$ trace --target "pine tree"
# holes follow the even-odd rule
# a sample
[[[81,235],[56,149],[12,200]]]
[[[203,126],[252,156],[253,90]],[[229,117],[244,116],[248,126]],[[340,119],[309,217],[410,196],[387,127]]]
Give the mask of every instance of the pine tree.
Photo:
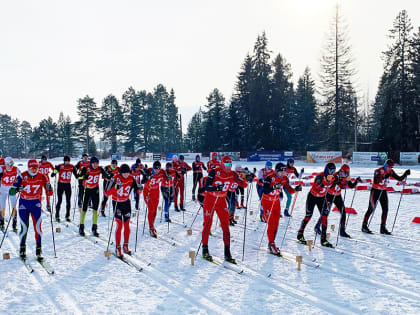
[[[202,120],[203,114],[200,107],[198,112],[194,114],[189,124],[187,129],[186,142],[186,147],[189,151],[196,152],[200,152],[204,150],[203,143],[203,127]]]
[[[60,148],[58,134],[58,130],[57,123],[55,123],[51,117],[46,118],[48,119],[43,119],[39,124],[39,126],[34,128],[32,135],[33,148],[33,152],[37,154],[46,154],[50,158],[58,156],[60,153]]]
[[[93,132],[92,128],[95,126],[96,120],[98,116],[98,110],[93,98],[92,98],[87,95],[85,97],[78,100],[77,110],[79,117],[79,121],[76,122],[76,130],[79,136],[79,140],[87,151],[89,154],[94,152],[89,151],[92,147],[90,142],[93,137]]]
[[[23,122],[20,125],[20,131],[19,133],[22,140],[23,149],[23,153],[25,156],[29,153],[31,144],[30,141],[32,134],[32,128],[29,122],[25,121],[21,121]]]
[[[102,133],[103,135],[102,139],[105,141],[107,140],[111,142],[111,152],[109,153],[114,153],[118,151],[118,136],[123,135],[123,115],[121,107],[118,100],[115,96],[111,94],[106,97],[103,101],[100,111],[101,115],[97,121],[96,124],[98,128]]]
[[[325,124],[324,128],[327,139],[323,140],[327,148],[336,150],[344,148],[351,138],[352,133],[357,117],[354,117],[354,113],[358,111],[352,107],[358,105],[354,100],[350,103],[349,99],[354,97],[353,80],[355,72],[351,55],[351,48],[348,42],[347,27],[343,19],[339,14],[339,9],[337,5],[335,15],[332,21],[321,61],[321,72],[320,76],[321,82],[321,94],[323,98],[322,107],[318,110],[322,116],[321,118]]]
[[[172,88],[167,99],[166,107],[164,112],[165,116],[164,120],[165,122],[165,129],[164,133],[165,135],[165,139],[163,139],[166,143],[165,147],[167,152],[175,152],[180,149],[181,141],[180,127],[179,123],[178,114],[178,109],[175,103],[175,94]]]
[[[225,115],[225,100],[222,94],[218,89],[214,89],[207,98],[208,102],[205,106],[206,106],[207,110],[204,114],[204,119],[203,123],[204,129],[203,135],[204,147],[211,151],[222,151],[224,147],[225,140],[227,136],[225,133],[225,123],[224,119]]]
[[[122,127],[123,134],[125,139],[125,144],[124,142],[126,152],[135,152],[138,150],[145,150],[145,133],[147,127],[144,120],[146,103],[145,101],[146,95],[145,91],[136,92],[133,87],[130,87],[122,96],[123,101],[122,105],[123,119],[124,123]]]
[[[296,105],[295,109],[296,119],[298,123],[294,137],[298,140],[295,145],[296,150],[310,150],[315,148],[314,145],[317,135],[316,120],[317,122],[315,91],[315,84],[311,76],[309,68],[305,68],[303,75],[299,78],[296,91]]]

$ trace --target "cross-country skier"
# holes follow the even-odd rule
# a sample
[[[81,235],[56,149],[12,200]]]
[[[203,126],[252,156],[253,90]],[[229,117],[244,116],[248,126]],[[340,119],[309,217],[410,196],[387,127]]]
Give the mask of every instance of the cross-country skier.
[[[193,176],[193,181],[192,196],[192,200],[195,201],[195,191],[198,184],[198,183],[203,176],[203,169],[206,170],[208,170],[202,161],[200,161],[200,155],[196,155],[195,160],[192,164]]]
[[[99,180],[100,176],[105,177],[109,179],[113,177],[112,173],[107,173],[103,168],[99,166],[99,161],[97,157],[93,156],[90,160],[90,165],[86,168],[87,167],[82,168],[81,172],[78,174],[78,178],[83,178],[83,184],[84,188],[82,201],[82,211],[80,217],[79,233],[81,236],[85,236],[84,227],[84,222],[86,214],[88,207],[89,200],[92,200],[92,232],[94,236],[98,237],[100,235],[97,231],[98,212],[99,200]]]
[[[46,156],[44,155],[42,155],[40,160],[39,163],[39,171],[49,179],[49,175],[50,171],[54,171],[54,167],[52,163],[48,161]]]
[[[110,185],[110,180],[105,177],[103,177],[103,198],[101,204],[101,215],[106,218],[105,209],[107,203],[108,197],[105,193],[105,192],[108,188],[109,183]],[[106,172],[106,173],[111,174],[112,172],[113,176],[117,175],[119,171],[118,162],[116,159],[113,159],[110,165],[108,165],[104,168]]]
[[[283,186],[290,194],[294,194],[297,191],[303,190],[300,184],[294,189],[290,186],[288,177],[286,174],[286,166],[280,162],[276,164],[274,174],[271,176],[266,176],[264,179],[263,193],[261,202],[264,213],[265,219],[268,225],[267,230],[268,244],[268,248],[273,255],[280,255],[280,250],[276,247],[275,240],[281,215],[280,193],[281,193]]]
[[[119,170],[119,174],[116,174],[110,181],[106,195],[108,196],[112,195],[112,204],[115,214],[116,229],[115,231],[116,253],[117,257],[123,257],[123,254],[121,250],[121,238],[122,230],[124,227],[124,235],[123,252],[126,254],[131,255],[131,251],[128,246],[129,245],[130,229],[131,208],[130,195],[132,189],[140,195],[141,186],[139,186],[134,178],[130,173],[130,167],[126,164],[122,164]]]
[[[266,161],[265,166],[263,169],[259,170],[258,175],[258,181],[256,185],[257,192],[260,200],[261,200],[263,191],[264,179],[268,176],[273,176],[274,172],[272,168],[272,162],[270,161]],[[265,219],[264,213],[262,208],[260,205],[260,218],[261,222],[266,222]]]
[[[362,232],[372,234],[371,230],[368,228],[368,224],[369,218],[373,212],[376,208],[378,201],[380,202],[382,209],[382,213],[380,229],[380,233],[389,235],[391,234],[386,228],[386,224],[388,212],[388,198],[386,189],[389,182],[389,178],[392,177],[399,181],[404,181],[409,174],[410,176],[410,169],[406,170],[402,176],[397,175],[393,170],[394,164],[393,159],[388,159],[384,164],[384,166],[379,168],[374,171],[374,175],[372,187],[370,194],[369,200],[369,204],[368,209],[364,217],[362,227]]]
[[[143,166],[141,163],[140,159],[137,159],[135,164],[132,165],[131,169],[131,173],[138,184],[139,186],[141,183],[141,177],[144,173],[143,170]],[[135,204],[135,209],[138,210],[139,210],[139,201],[140,195],[136,192],[138,191],[134,191],[133,194],[134,194]]]
[[[244,187],[247,187],[247,183],[240,175],[240,173],[241,169],[236,169],[233,173],[234,177],[234,181],[230,186],[226,195],[226,201],[228,206],[229,216],[229,223],[232,227],[233,226],[238,223],[237,222],[234,217],[237,204],[237,197],[236,192],[239,186],[240,187],[244,190]]]
[[[84,188],[83,183],[84,182],[83,178],[79,176],[78,181],[78,203],[79,211],[81,211],[82,205]],[[82,160],[81,160],[76,164],[76,168],[78,172],[79,174],[83,168],[88,168],[90,164],[88,157],[88,154],[84,153],[82,156]]]
[[[144,185],[144,189],[143,194],[144,200],[148,208],[148,212],[149,232],[151,236],[156,238],[157,236],[156,230],[154,224],[155,219],[159,202],[159,185],[162,180],[164,173],[161,169],[161,165],[160,161],[156,161],[153,163],[153,167],[145,170],[146,175],[143,178],[142,182]]]
[[[63,163],[56,166],[53,173],[52,173],[51,177],[55,177],[58,172],[57,196],[56,213],[56,222],[60,222],[60,211],[62,200],[63,192],[66,196],[66,212],[65,217],[66,221],[70,222],[71,195],[72,191],[71,186],[71,181],[72,173],[77,179],[77,171],[75,167],[70,162],[70,156],[64,156]],[[44,173],[41,174],[45,175]]]
[[[235,204],[237,209],[244,208],[245,208],[244,202],[245,200],[245,195],[244,197],[245,192],[244,188],[240,186],[238,186],[235,193],[236,195],[236,202]],[[235,172],[239,175],[241,179],[246,180],[246,176],[247,174],[245,170],[243,169],[241,165],[237,165],[235,168]],[[239,194],[240,196],[240,205],[239,202]]]
[[[167,222],[171,222],[170,218],[169,217],[169,209],[172,202],[174,198],[175,186],[175,179],[179,179],[180,175],[175,170],[172,165],[172,163],[168,162],[164,171],[164,174],[162,178],[161,185],[161,190],[164,201],[164,209],[165,221]]]
[[[175,190],[174,201],[175,211],[179,211],[180,210],[185,211],[184,204],[185,179],[184,176],[187,172],[192,170],[192,169],[184,160],[184,156],[180,155],[178,160],[176,154],[174,157],[173,166],[174,168],[180,176],[179,178],[175,179]],[[179,194],[180,204],[179,210],[177,205],[177,203],[178,205],[178,196]]]
[[[293,158],[289,158],[287,161],[287,165],[286,172],[287,176],[290,178],[291,175],[295,175],[296,179],[300,178],[299,177],[299,174],[297,170],[294,166],[294,160]],[[284,211],[284,215],[287,217],[290,217],[289,210],[292,200],[292,195],[288,192],[287,188],[285,191],[287,198],[286,206]],[[303,168],[302,171],[303,173]]]
[[[210,170],[207,177],[205,189],[206,191],[206,195],[203,206],[204,221],[203,225],[202,238],[203,249],[202,250],[203,258],[212,262],[212,258],[209,253],[208,244],[209,233],[210,233],[214,211],[218,215],[223,232],[224,252],[225,260],[232,263],[236,263],[234,259],[232,258],[230,250],[230,242],[229,219],[228,209],[226,201],[226,196],[229,189],[235,182],[234,172],[231,170],[232,164],[232,159],[228,156],[224,156],[221,161],[221,166]]]
[[[221,165],[221,163],[218,159],[217,161],[218,156],[217,152],[212,152],[209,161],[207,163],[207,172],[209,173],[211,169],[222,166]]]
[[[29,225],[29,217],[31,215],[35,232],[36,254],[38,260],[42,261],[42,230],[41,226],[42,222],[41,213],[41,201],[42,189],[45,190],[47,197],[47,208],[50,209],[49,198],[54,193],[47,177],[40,172],[39,171],[39,165],[38,161],[34,159],[30,159],[28,162],[28,170],[22,173],[22,181],[20,189],[21,191],[19,203],[19,216],[21,224],[20,241],[20,257],[26,258],[26,241]]]
[[[1,182],[0,193],[0,229],[3,230],[4,228],[4,222],[6,203],[8,197],[9,199],[9,203],[12,209],[13,217],[12,225],[13,231],[17,232],[17,215],[16,206],[17,202],[16,191],[16,187],[20,186],[22,179],[20,170],[15,166],[13,160],[10,156],[5,158],[5,165],[1,168],[0,173]]]
[[[317,206],[321,215],[321,223],[322,227],[321,234],[321,246],[332,247],[332,245],[327,241],[326,237],[327,223],[328,213],[331,205],[329,203],[326,199],[326,195],[328,190],[333,183],[334,179],[334,173],[336,168],[334,163],[327,163],[323,173],[319,174],[315,177],[313,185],[308,195],[306,202],[306,213],[299,230],[297,236],[298,241],[306,245],[306,241],[304,237],[304,231],[313,214],[314,209],[315,205]]]

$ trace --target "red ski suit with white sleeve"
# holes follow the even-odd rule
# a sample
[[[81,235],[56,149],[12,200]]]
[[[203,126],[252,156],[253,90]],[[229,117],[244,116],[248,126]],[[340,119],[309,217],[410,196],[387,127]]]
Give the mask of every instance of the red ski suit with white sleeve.
[[[231,169],[228,171],[225,167],[220,167],[210,170],[206,180],[205,193],[205,197],[203,207],[204,221],[202,235],[202,245],[208,245],[209,232],[211,230],[213,215],[215,211],[218,215],[223,232],[223,240],[225,246],[230,246],[229,215],[226,199],[227,191],[233,186],[241,185],[245,185],[246,188],[246,182],[240,180],[236,182],[235,177],[238,178]],[[218,187],[220,187],[221,191],[217,191]]]
[[[149,168],[147,173],[151,174],[149,178],[146,182],[144,186],[143,194],[144,200],[147,205],[148,209],[148,216],[149,228],[152,229],[154,228],[154,221],[156,216],[160,193],[159,190],[159,185],[161,182],[164,175],[164,171],[160,169],[157,173],[153,168]]]
[[[268,242],[274,242],[276,237],[280,216],[281,218],[281,213],[280,194],[283,187],[291,194],[295,194],[295,190],[290,186],[288,176],[279,177],[274,175],[265,177],[264,182],[262,198],[261,202],[264,213],[265,220],[268,222],[267,232]]]
[[[185,182],[184,175],[187,171],[191,171],[193,169],[184,161],[176,161],[172,163],[175,170],[180,176],[177,178],[175,178],[175,188],[174,201],[174,205],[177,206],[178,202],[178,193],[180,196],[180,205],[182,209],[184,201],[184,196]]]

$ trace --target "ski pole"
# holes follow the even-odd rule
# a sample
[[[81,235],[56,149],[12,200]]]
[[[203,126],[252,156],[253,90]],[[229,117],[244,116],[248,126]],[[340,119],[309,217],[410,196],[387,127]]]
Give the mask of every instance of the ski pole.
[[[75,211],[77,203],[77,199],[79,191],[79,187],[78,186],[75,188],[76,192],[74,200],[73,216],[73,220],[74,222]]]
[[[107,255],[111,256],[110,255],[109,247],[110,245],[111,235],[112,233],[114,220],[115,218],[116,210],[118,203],[118,201],[115,201],[114,209],[113,214],[112,222],[111,224],[111,228],[109,234],[108,240],[107,249],[105,253],[107,254],[105,255],[109,258]]]
[[[212,222],[213,216],[213,215],[217,201],[219,197],[220,192],[219,190],[216,196],[215,202],[212,209],[209,219],[203,231],[205,233],[207,233],[207,231],[210,225],[210,222]],[[201,240],[198,248],[196,252],[196,256],[195,256],[196,258],[201,247],[203,239],[201,237]],[[205,215],[205,211],[203,211],[203,218]]]
[[[153,177],[153,175],[151,175],[151,178],[149,180],[149,188],[147,196],[145,202],[146,205],[146,209],[144,219],[144,223],[143,228],[142,235],[144,235],[146,220],[146,218],[148,210],[150,199],[149,200],[151,188],[151,181]],[[146,181],[146,183],[145,186],[147,183]]]
[[[54,230],[53,224],[52,213],[53,210],[51,208],[50,215],[50,219],[52,234],[53,243],[54,253],[55,256],[53,257],[57,258],[56,251],[55,243]],[[49,203],[49,199],[47,195],[47,206]]]
[[[13,215],[14,216],[16,209],[15,211],[14,207],[10,213],[10,216],[5,230],[3,236],[2,240],[0,244],[0,248],[1,248],[3,243],[8,230],[8,228],[12,219]],[[10,199],[9,201],[9,209],[10,207]]]
[[[354,193],[352,199],[351,205],[350,208],[352,208],[353,203],[357,190],[355,187]],[[349,221],[349,217],[351,216],[347,216],[345,227],[347,228],[348,223]]]
[[[199,206],[201,207],[199,207],[195,216],[190,226],[190,229],[192,229],[192,227],[198,215],[200,210],[202,207],[202,205]]]
[[[323,206],[321,212],[321,216],[319,220],[321,223],[322,225],[322,214],[324,211],[325,202],[327,207],[328,208],[326,216],[328,217],[328,215],[330,211],[331,207],[334,203],[335,195],[334,196],[330,206],[328,204],[327,198],[328,192],[328,188],[324,199]],[[314,240],[313,245],[313,249],[315,246],[318,233],[316,231]],[[321,233],[322,235],[322,232]]]
[[[396,213],[393,224],[391,231],[392,234],[395,225],[398,213],[400,206],[400,205],[402,198],[405,185],[405,184],[404,182],[402,189],[398,205]]]
[[[275,199],[273,199],[271,207],[269,216],[263,231],[261,239],[259,244],[258,249],[261,247],[261,244],[265,234],[265,232],[269,223],[271,217],[272,211],[274,205]],[[262,198],[261,199],[262,201]]]
[[[284,242],[285,237],[289,226],[292,214],[293,213],[296,202],[299,192],[298,190],[295,194],[291,210],[290,215],[288,218],[288,220],[284,234],[282,240],[280,247],[280,251]],[[302,169],[298,179],[302,179],[301,178],[303,174],[303,169]]]
[[[135,253],[136,251],[137,246],[138,234],[139,218],[139,215],[140,211],[138,210],[136,210],[137,212],[137,217],[136,230],[136,234],[135,249]],[[139,201],[140,204],[141,199],[140,198],[140,194],[138,195]],[[139,209],[141,208],[139,204],[139,208]]]
[[[343,214],[343,210],[345,215],[346,211],[345,213],[346,209],[345,204],[346,197],[346,193],[347,189],[346,191],[347,186],[345,189],[345,193],[344,195],[342,208],[340,217],[338,225],[338,229],[337,234],[336,244],[335,246],[337,247],[340,234],[341,226],[341,221]]]
[[[242,257],[242,261],[244,261],[245,245],[246,235],[247,219],[247,207],[245,208],[244,225],[244,229],[243,244]],[[249,187],[248,185],[247,192],[247,198],[246,205],[248,205]]]

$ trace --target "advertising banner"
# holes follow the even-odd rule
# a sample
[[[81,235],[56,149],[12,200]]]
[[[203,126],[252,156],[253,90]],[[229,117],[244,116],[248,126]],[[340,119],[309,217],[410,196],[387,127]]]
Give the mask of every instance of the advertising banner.
[[[409,165],[415,165],[420,164],[420,152],[400,152],[400,164]]]
[[[248,161],[284,161],[288,159],[289,158],[293,158],[293,152],[248,152]]]
[[[327,163],[331,162],[336,163],[342,163],[342,152],[336,151],[330,151],[320,152],[308,151],[307,154],[307,162],[310,163]]]
[[[171,161],[173,156],[175,155],[179,157],[181,155],[183,155],[185,161],[195,161],[196,154],[197,155],[199,155],[201,160],[202,155],[200,154],[202,153],[166,153],[166,161]]]
[[[381,161],[384,153],[386,157],[386,152],[353,152],[352,161],[354,163],[369,165],[377,165],[379,161]]]

